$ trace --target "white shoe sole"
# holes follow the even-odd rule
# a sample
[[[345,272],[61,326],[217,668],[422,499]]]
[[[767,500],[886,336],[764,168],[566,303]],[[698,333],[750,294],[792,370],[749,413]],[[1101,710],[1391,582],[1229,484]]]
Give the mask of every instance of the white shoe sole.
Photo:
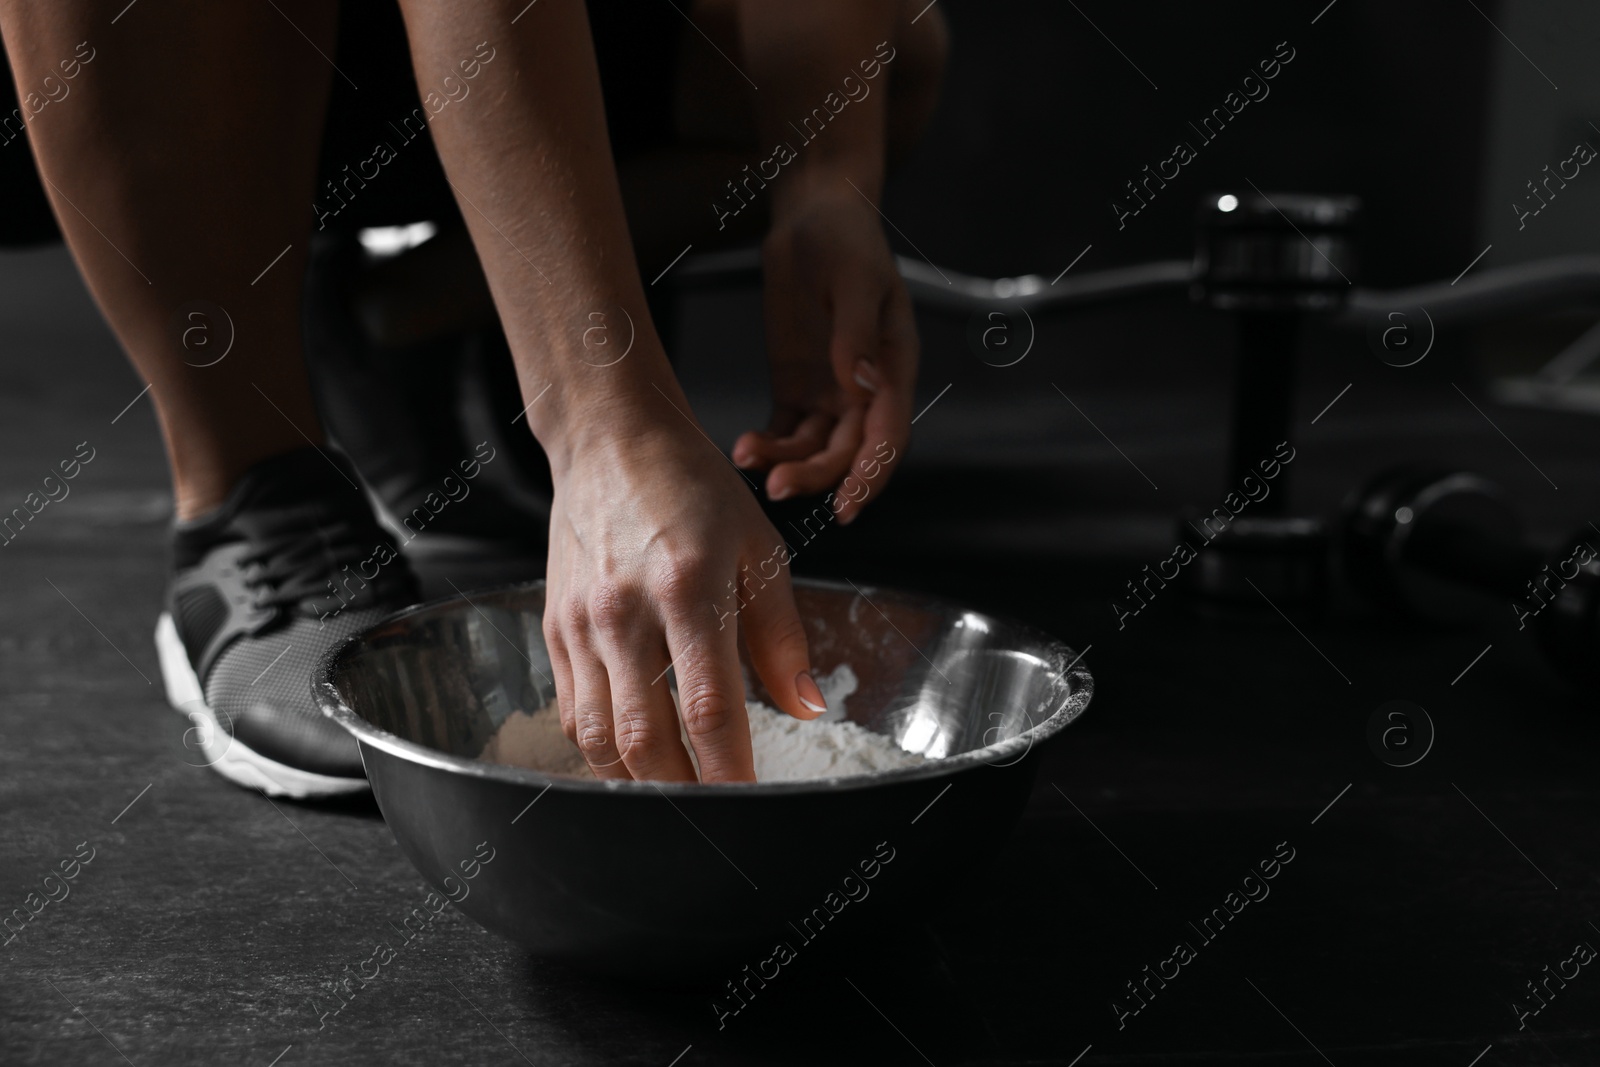
[[[191,721],[200,735],[200,750],[206,765],[233,783],[265,794],[300,799],[354,794],[370,789],[366,779],[323,775],[298,769],[264,757],[221,729],[212,710],[205,704],[203,691],[169,614],[163,613],[158,620],[155,641],[167,699],[172,707]]]

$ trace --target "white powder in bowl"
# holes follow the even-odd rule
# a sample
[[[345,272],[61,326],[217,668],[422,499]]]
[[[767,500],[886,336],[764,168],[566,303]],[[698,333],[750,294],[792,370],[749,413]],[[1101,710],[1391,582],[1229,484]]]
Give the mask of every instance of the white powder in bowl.
[[[893,740],[848,721],[801,721],[759,702],[747,703],[757,781],[789,781],[874,773],[924,763],[923,756],[900,749]],[[583,777],[595,777],[577,747],[562,731],[557,707],[552,704],[531,714],[518,710],[509,715],[485,746],[479,758],[488,762],[522,767],[547,773]]]

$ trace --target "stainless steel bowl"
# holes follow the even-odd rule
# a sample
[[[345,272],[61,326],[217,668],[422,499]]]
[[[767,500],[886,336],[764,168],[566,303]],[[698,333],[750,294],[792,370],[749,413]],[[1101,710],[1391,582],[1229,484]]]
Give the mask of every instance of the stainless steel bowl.
[[[795,593],[819,674],[849,663],[860,685],[845,701],[848,718],[932,759],[920,765],[879,774],[808,781],[723,785],[568,779],[475,759],[508,713],[542,707],[555,696],[541,630],[543,582],[485,591],[408,609],[327,652],[312,677],[318,705],[356,737],[374,795],[400,846],[426,880],[481,924],[544,955],[595,971],[663,981],[713,971],[805,934],[847,906],[885,918],[936,899],[938,890],[997,850],[1023,810],[1036,772],[1039,745],[1081,714],[1092,694],[1092,678],[1071,648],[1031,628],[914,594],[797,580]],[[751,697],[769,699],[747,669]]]

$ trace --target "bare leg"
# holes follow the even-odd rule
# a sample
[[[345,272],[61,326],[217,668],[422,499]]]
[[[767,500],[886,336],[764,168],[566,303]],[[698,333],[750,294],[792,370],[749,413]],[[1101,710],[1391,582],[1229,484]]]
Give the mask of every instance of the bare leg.
[[[45,5],[3,0],[0,21],[21,96],[37,91],[86,42],[93,58],[81,66],[68,96],[47,107],[29,124],[33,148],[69,246],[107,320],[151,389],[170,457],[179,518],[192,518],[219,505],[237,477],[254,462],[323,440],[308,386],[301,347],[299,304],[311,223],[316,161],[334,50],[335,6],[319,0],[276,0],[275,4],[174,0],[133,5],[111,25],[112,9],[86,0],[55,0]],[[222,310],[190,316],[196,301]]]

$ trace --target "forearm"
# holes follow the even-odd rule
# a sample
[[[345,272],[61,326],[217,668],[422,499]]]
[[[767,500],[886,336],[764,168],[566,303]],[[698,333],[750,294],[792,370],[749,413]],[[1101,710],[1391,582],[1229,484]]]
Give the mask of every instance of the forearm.
[[[596,63],[581,0],[402,0],[419,88],[434,140],[479,254],[517,366],[532,428],[559,473],[574,451],[649,423],[648,415],[671,415],[667,400],[688,411],[650,322],[632,251],[607,137]],[[609,364],[631,342],[627,359]]]
[[[780,3],[773,0],[741,0],[740,11],[741,44],[750,77],[761,87],[754,95],[761,141],[764,146],[788,146],[795,155],[773,187],[774,216],[779,217],[820,189],[845,188],[846,179],[874,201],[880,193],[884,175],[888,82],[895,52],[892,41],[900,4],[895,0],[817,0],[803,4]]]

